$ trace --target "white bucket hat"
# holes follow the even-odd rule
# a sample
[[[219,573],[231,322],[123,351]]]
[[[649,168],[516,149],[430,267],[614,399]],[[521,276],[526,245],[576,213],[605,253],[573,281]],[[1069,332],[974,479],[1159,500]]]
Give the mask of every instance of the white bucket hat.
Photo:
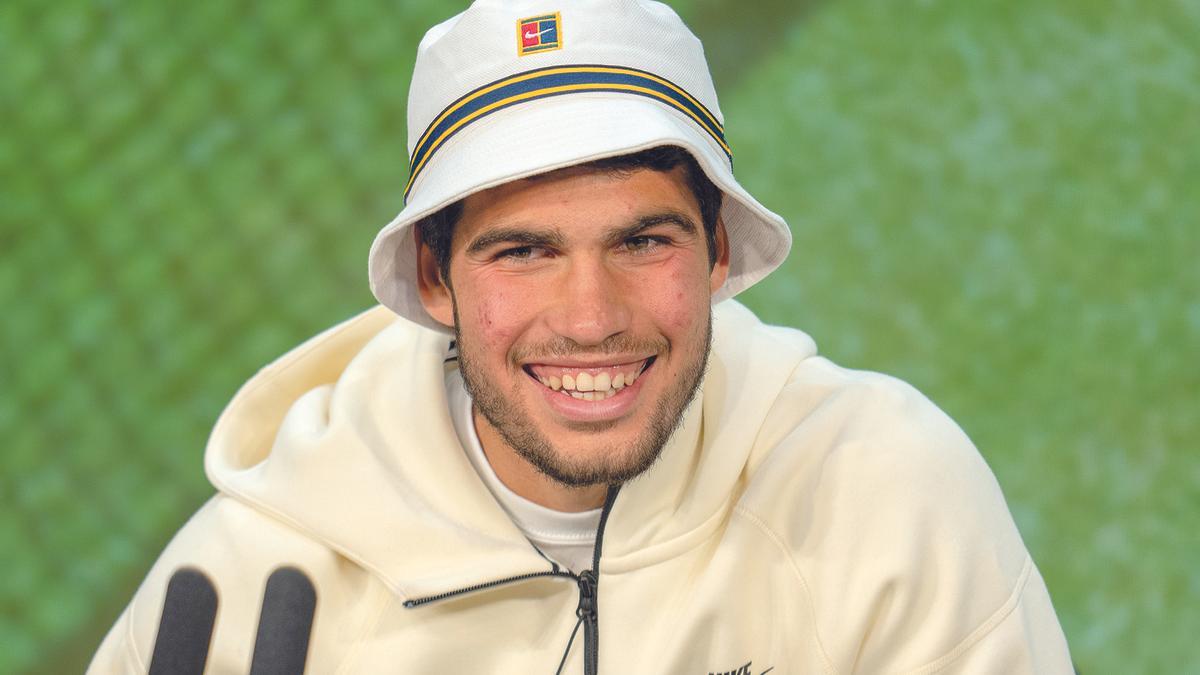
[[[700,42],[667,5],[646,0],[479,0],[460,14],[428,30],[419,47],[409,94],[408,117],[409,180],[403,209],[375,238],[369,257],[370,286],[377,300],[401,316],[435,330],[449,330],[426,313],[418,294],[416,246],[411,226],[421,219],[477,191],[547,171],[663,145],[676,145],[688,150],[724,196],[721,212],[730,243],[730,271],[712,302],[732,297],[762,279],[784,261],[792,239],[786,223],[751,197],[732,176],[732,157],[723,135],[723,119]]]

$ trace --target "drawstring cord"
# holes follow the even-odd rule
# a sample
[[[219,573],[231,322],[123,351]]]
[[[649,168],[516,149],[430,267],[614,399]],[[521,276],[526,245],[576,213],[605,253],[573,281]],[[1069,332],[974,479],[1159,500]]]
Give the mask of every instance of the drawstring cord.
[[[580,616],[572,632],[555,675],[561,675],[564,668],[574,640],[583,621],[583,617]]]

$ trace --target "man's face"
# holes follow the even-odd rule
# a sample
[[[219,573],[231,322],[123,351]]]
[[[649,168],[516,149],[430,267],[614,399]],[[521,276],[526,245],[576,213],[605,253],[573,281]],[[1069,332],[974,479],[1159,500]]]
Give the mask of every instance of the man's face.
[[[624,482],[650,466],[673,431],[703,376],[711,331],[710,296],[725,280],[728,265],[723,229],[719,235],[719,259],[711,265],[698,206],[680,167],[667,173],[642,168],[625,174],[574,168],[500,186],[466,198],[451,242],[450,287],[433,284],[425,303],[433,316],[456,327],[461,371],[476,408],[480,437],[493,430],[519,455],[559,483],[576,486]],[[431,253],[422,251],[423,277],[429,278]]]

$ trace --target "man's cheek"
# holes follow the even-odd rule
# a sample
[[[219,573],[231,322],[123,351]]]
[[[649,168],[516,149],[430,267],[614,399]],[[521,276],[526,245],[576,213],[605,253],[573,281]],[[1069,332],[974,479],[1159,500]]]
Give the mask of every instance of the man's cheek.
[[[709,312],[710,296],[705,292],[697,292],[697,287],[692,276],[681,273],[671,281],[684,281],[664,287],[665,292],[657,295],[649,304],[650,310],[656,318],[656,322],[666,331],[676,334],[690,332],[697,324],[705,321]],[[702,291],[708,291],[705,286]]]
[[[510,303],[506,294],[502,292],[490,296],[485,302],[481,302],[475,309],[474,315],[480,341],[491,352],[505,349],[512,344],[517,333],[520,320],[520,303]]]

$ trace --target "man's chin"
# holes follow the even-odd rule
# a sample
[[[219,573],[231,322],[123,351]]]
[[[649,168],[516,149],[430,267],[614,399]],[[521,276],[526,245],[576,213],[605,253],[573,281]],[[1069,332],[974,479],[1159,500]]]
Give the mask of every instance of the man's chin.
[[[593,447],[573,452],[547,448],[518,448],[518,453],[538,471],[563,486],[576,488],[623,483],[647,471],[657,461],[663,446],[639,448],[626,444]]]

